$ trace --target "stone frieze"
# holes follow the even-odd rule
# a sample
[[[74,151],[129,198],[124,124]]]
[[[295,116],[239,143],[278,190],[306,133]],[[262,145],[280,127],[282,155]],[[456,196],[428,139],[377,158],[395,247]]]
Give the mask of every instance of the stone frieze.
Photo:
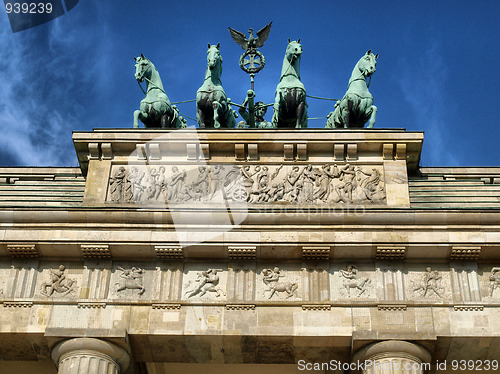
[[[383,178],[383,168],[379,165],[373,166],[344,164],[270,165],[261,165],[204,164],[195,165],[113,165],[108,185],[107,203],[134,203],[152,205],[187,204],[198,202],[216,204],[226,201],[237,203],[262,204],[276,203],[291,204],[386,204],[385,185]]]
[[[235,304],[281,303],[326,304],[338,302],[343,303],[372,302],[378,305],[390,305],[395,302],[403,304],[407,301],[438,304],[451,303],[458,305],[465,303],[497,303],[500,298],[500,266],[490,265],[478,267],[473,264],[424,264],[410,263],[393,264],[389,267],[384,263],[345,263],[327,262],[315,265],[308,262],[239,263],[235,262],[188,263],[108,262],[98,264],[92,261],[81,263],[70,262],[58,264],[54,262],[13,260],[11,268],[0,271],[0,302],[22,301],[33,302],[60,299],[82,303],[117,303],[138,302],[162,304],[213,302]]]

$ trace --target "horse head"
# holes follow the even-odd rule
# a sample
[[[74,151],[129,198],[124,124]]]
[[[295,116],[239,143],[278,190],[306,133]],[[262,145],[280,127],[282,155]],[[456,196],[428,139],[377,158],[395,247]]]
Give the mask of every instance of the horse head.
[[[222,60],[222,58],[220,52],[220,44],[219,42],[216,46],[208,44],[207,57],[207,63],[208,67],[210,70],[214,70],[217,66],[221,66]]]
[[[290,39],[288,39],[288,45],[286,51],[286,57],[292,65],[294,61],[295,61],[299,59],[302,53],[302,47],[300,43],[300,38],[296,41],[290,41]]]
[[[364,56],[358,61],[357,66],[359,70],[363,76],[368,77],[372,75],[376,70],[376,59],[378,58],[378,54],[374,55],[371,51],[372,50],[368,50]]]
[[[136,61],[135,68],[136,69],[135,76],[136,80],[140,82],[143,82],[144,78],[151,78],[152,71],[154,67],[150,60],[146,58],[142,53],[140,57],[134,57],[135,61]]]

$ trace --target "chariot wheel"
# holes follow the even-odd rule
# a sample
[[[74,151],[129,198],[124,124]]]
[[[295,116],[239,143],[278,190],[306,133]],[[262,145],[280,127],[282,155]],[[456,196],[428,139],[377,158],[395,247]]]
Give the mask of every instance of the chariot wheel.
[[[242,202],[247,200],[248,196],[248,194],[246,190],[243,186],[237,185],[232,192],[232,197],[234,201]]]

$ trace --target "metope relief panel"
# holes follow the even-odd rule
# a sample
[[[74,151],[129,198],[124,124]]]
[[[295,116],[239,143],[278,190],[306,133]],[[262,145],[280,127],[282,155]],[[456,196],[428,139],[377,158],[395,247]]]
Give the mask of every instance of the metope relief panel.
[[[119,262],[113,264],[110,280],[109,294],[111,299],[143,300],[152,298],[156,274],[155,268],[151,264],[127,262]]]
[[[496,266],[497,265],[482,265],[478,270],[479,279],[481,296],[484,301],[496,302],[500,302],[500,265]]]
[[[182,300],[193,301],[206,300],[213,301],[226,301],[227,297],[227,282],[228,272],[226,264],[214,263],[204,263],[202,264],[185,264],[182,282]]]
[[[376,298],[376,284],[375,269],[372,264],[352,263],[336,263],[331,265],[331,291],[333,300],[343,300],[347,299],[351,300],[374,299]]]
[[[433,264],[425,266],[427,265],[414,264],[416,265],[407,265],[405,268],[405,275],[404,279],[405,283],[405,294],[407,299],[411,300],[441,302],[447,301],[451,303],[452,297],[452,287],[449,266]]]
[[[108,184],[107,203],[137,203],[151,205],[186,204],[194,202],[202,202],[210,204],[219,204],[225,201],[236,203],[255,204],[280,203],[285,204],[378,204],[386,205],[385,184],[383,178],[383,169],[381,165],[319,164],[299,165],[245,165],[221,164],[199,165],[113,165]]]
[[[267,265],[259,266],[256,273],[256,300],[261,301],[295,301],[302,300],[302,270],[299,264],[295,264],[275,266],[275,264],[271,263]]]
[[[51,298],[56,298],[71,299],[78,298],[83,277],[84,269],[81,263],[60,262],[40,263],[35,296],[42,299]]]

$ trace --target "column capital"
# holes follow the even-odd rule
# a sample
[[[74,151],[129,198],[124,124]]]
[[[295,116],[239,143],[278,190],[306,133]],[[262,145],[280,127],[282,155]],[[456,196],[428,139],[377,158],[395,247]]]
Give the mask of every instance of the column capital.
[[[120,368],[122,372],[126,370],[130,364],[130,356],[124,349],[114,344],[104,340],[93,338],[74,338],[65,340],[55,345],[52,350],[52,358],[58,367],[62,360],[71,355],[80,355],[96,353],[103,356],[107,356],[109,360],[115,362]]]
[[[373,360],[391,357],[409,358],[410,359],[421,362],[426,363],[431,361],[431,355],[425,348],[410,342],[398,340],[390,340],[388,341],[383,341],[371,344],[357,351],[353,357],[353,361]]]

